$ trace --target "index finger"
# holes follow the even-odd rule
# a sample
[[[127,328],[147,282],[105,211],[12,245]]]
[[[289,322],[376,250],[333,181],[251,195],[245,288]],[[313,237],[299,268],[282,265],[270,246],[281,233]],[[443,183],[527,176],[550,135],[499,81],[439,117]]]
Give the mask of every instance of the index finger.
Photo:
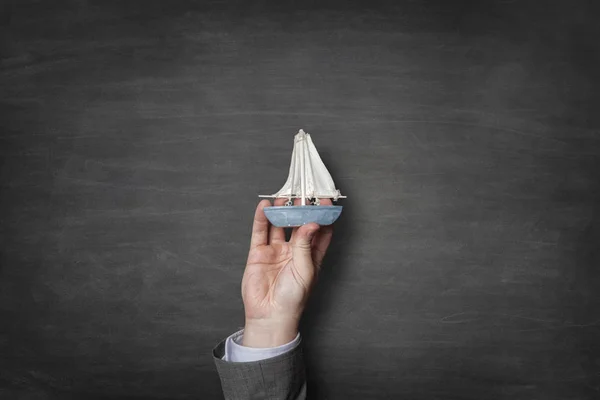
[[[255,212],[252,231],[250,247],[253,248],[264,245],[268,245],[269,228],[270,224],[265,214],[263,208],[271,205],[270,200],[261,200],[258,205]]]
[[[322,226],[313,239],[312,243],[313,251],[314,256],[313,257],[315,263],[317,267],[321,266],[323,259],[331,242],[332,237],[333,233],[333,225],[329,225],[327,226]],[[329,206],[333,204],[330,198],[320,199],[320,204],[323,206]]]
[[[271,243],[278,243],[285,242],[285,233],[284,228],[275,226],[271,224],[269,232],[269,239]],[[274,206],[282,206],[286,203],[287,199],[285,198],[276,198],[273,203]]]

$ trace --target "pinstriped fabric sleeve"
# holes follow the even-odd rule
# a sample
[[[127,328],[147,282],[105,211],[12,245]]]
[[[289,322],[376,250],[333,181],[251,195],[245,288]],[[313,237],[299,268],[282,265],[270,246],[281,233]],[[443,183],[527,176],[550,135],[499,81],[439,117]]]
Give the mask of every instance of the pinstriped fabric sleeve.
[[[306,400],[306,378],[301,346],[297,346],[283,354],[263,360],[248,362],[229,362],[222,359],[225,354],[225,339],[213,349],[213,357],[221,382],[224,395],[226,400],[248,400],[252,399],[271,400]]]

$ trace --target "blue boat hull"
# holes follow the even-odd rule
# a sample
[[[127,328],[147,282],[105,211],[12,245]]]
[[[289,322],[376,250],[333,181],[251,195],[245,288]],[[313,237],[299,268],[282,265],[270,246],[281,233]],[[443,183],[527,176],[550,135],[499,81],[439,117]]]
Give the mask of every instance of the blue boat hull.
[[[273,225],[279,227],[295,227],[304,225],[309,223],[314,222],[320,225],[329,225],[334,223],[341,214],[343,206],[316,206],[310,205],[308,206],[279,206],[265,207],[264,210],[266,216]]]

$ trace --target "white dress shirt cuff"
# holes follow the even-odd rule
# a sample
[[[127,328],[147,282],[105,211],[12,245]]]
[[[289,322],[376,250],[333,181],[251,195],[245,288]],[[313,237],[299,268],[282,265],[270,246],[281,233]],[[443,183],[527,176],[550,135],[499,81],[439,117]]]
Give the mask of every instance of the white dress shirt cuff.
[[[243,336],[243,329],[227,337],[225,345],[225,353],[223,357],[223,361],[236,362],[249,362],[262,360],[278,356],[294,349],[300,342],[300,335],[299,332],[295,339],[290,342],[280,346],[271,348],[255,348],[242,346],[241,344]]]

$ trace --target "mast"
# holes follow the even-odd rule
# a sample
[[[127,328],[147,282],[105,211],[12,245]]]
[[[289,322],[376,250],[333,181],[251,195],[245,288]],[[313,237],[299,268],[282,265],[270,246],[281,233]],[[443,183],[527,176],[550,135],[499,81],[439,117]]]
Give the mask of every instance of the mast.
[[[295,151],[296,149],[294,145],[290,170],[291,170],[291,184],[289,190],[289,194],[288,201],[292,203],[290,204],[293,205],[293,203],[292,199],[293,199],[295,194],[294,191],[294,184],[296,168],[295,163],[296,165]]]
[[[301,138],[300,148],[301,152],[300,162],[301,182],[301,194],[302,196],[301,205],[304,206],[306,205],[306,198],[305,175],[305,153],[306,135],[303,130],[299,130],[302,133]]]

